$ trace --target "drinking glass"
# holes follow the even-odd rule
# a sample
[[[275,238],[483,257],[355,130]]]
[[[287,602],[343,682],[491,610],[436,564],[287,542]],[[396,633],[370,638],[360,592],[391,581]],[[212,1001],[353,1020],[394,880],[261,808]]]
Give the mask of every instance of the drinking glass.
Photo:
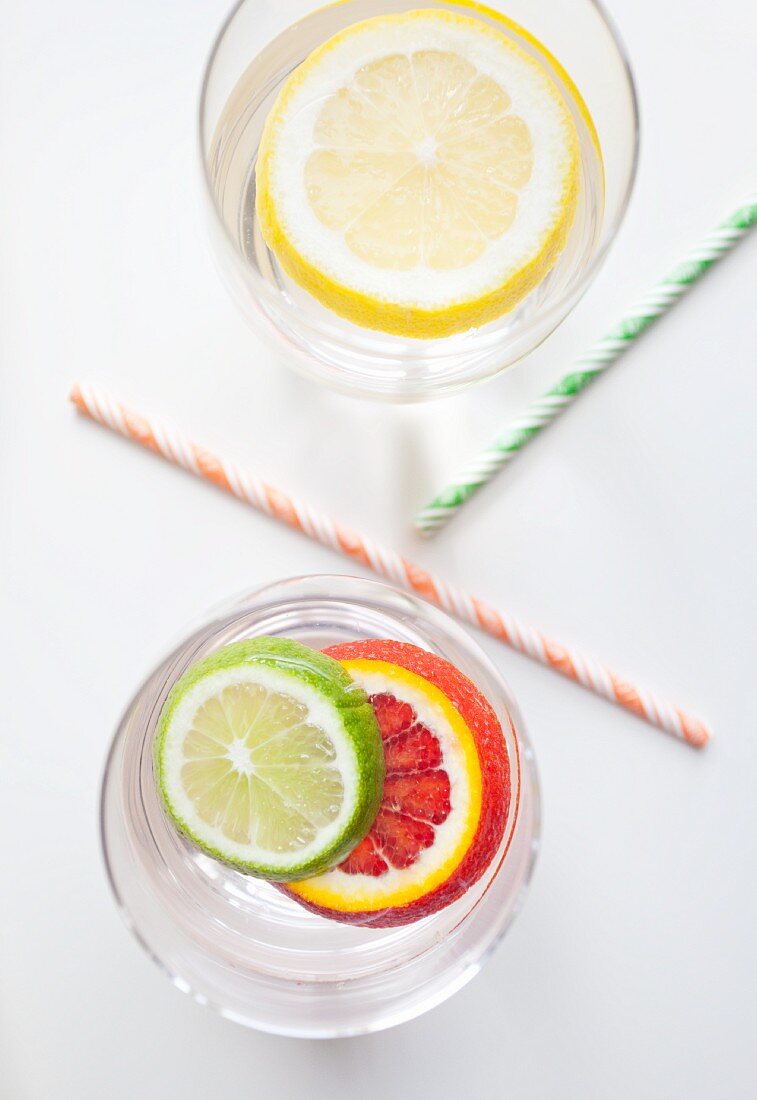
[[[526,355],[548,336],[573,308],[596,274],[623,219],[635,176],[638,142],[638,117],[634,84],[624,47],[606,14],[596,0],[489,0],[488,7],[469,0],[345,0],[323,6],[310,0],[240,0],[222,27],[207,64],[200,104],[200,142],[205,188],[210,208],[211,236],[222,274],[248,319],[261,331],[274,339],[288,363],[307,375],[344,392],[385,400],[415,401],[454,392],[496,374]],[[354,22],[379,15],[400,13],[417,7],[443,9],[484,20],[514,40],[548,70],[573,116],[580,142],[580,198],[566,247],[547,276],[515,309],[483,327],[443,338],[415,339],[364,329],[330,312],[288,278],[263,240],[255,209],[255,164],[264,123],[284,80],[318,45]]]
[[[539,823],[539,792],[533,758],[517,706],[495,668],[473,640],[445,614],[414,597],[381,583],[343,576],[310,576],[287,580],[255,590],[209,618],[166,657],[138,690],[117,729],[107,761],[101,804],[102,841],[110,883],[124,919],[142,945],[179,988],[238,1023],[274,1033],[311,1038],[346,1036],[384,1029],[417,1016],[446,999],[474,975],[501,938],[520,907],[536,854]],[[309,912],[272,885],[210,859],[177,832],[162,809],[153,772],[153,742],[158,716],[172,685],[197,660],[232,641],[261,635],[283,635],[317,648],[351,640],[381,637],[411,643],[447,658],[476,683],[494,708],[501,724],[510,762],[512,794],[503,840],[487,871],[459,900],[436,914],[401,928],[371,929],[342,924]]]

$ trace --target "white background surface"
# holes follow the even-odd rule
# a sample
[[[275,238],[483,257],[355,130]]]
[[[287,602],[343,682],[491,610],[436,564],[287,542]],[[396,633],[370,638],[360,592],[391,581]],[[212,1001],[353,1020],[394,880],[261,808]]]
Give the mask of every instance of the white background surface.
[[[463,398],[412,410],[370,407],[315,390],[290,375],[248,330],[220,285],[208,253],[199,208],[194,140],[195,104],[203,61],[228,0],[71,0],[0,4],[2,463],[3,540],[0,975],[0,1094],[4,1100],[304,1097],[727,1098],[755,1096],[755,862],[757,743],[754,724],[755,592],[756,238],[745,243],[432,546],[418,545],[407,519],[463,457],[533,396],[756,180],[757,7],[746,0],[614,0],[612,7],[635,62],[645,135],[638,186],[626,224],[602,274],[574,315],[529,363]],[[710,719],[717,735],[709,751],[699,755],[490,641],[485,641],[520,700],[538,752],[545,808],[543,852],[524,912],[484,973],[443,1007],[398,1030],[347,1042],[297,1042],[245,1031],[210,1014],[176,991],[128,936],[109,897],[97,845],[97,796],[102,761],[114,724],[137,682],[191,619],[238,590],[285,575],[343,568],[338,559],[75,416],[65,402],[68,388],[78,377],[105,386],[335,514]]]

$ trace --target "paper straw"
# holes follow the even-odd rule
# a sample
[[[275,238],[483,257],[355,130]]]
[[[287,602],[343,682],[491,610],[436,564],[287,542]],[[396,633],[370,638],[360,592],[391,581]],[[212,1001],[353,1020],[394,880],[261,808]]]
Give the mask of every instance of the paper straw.
[[[155,421],[132,412],[106,394],[87,386],[75,386],[69,397],[81,413],[224,490],[257,509],[433,603],[462,620],[484,630],[506,644],[695,747],[704,747],[711,733],[701,721],[628,682],[592,660],[549,639],[531,627],[525,626],[506,614],[488,606],[469,593],[453,587],[397,553],[343,527],[329,517],[278,490]]]
[[[734,247],[757,222],[757,192],[751,194],[656,286],[629,311],[609,334],[593,345],[549,391],[533,403],[522,416],[517,418],[485,449],[469,462],[442,492],[416,516],[415,527],[423,535],[430,536],[444,527],[465,503],[469,500],[501,470],[547,425],[556,419],[600,374],[621,357],[654,321],[668,311],[715,262]]]

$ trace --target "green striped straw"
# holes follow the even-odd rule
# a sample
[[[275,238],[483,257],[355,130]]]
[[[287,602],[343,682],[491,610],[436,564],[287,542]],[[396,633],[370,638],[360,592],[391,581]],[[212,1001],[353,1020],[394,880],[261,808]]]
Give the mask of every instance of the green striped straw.
[[[711,232],[658,284],[625,315],[611,332],[592,346],[554,386],[534,403],[485,449],[466,465],[458,476],[416,516],[415,526],[420,533],[427,536],[434,534],[447,524],[457,511],[515,457],[518,452],[555,419],[603,372],[622,355],[655,320],[668,311],[707,270],[757,224],[757,191],[746,197],[717,228]]]

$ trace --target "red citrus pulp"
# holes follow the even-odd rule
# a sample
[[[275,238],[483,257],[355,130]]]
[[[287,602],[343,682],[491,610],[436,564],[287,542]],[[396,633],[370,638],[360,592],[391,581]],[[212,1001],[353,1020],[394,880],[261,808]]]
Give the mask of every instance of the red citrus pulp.
[[[385,640],[371,640],[332,647],[325,652],[340,661],[367,693],[379,722],[387,772],[381,808],[367,836],[336,869],[283,888],[311,911],[341,922],[378,927],[399,926],[427,917],[460,898],[485,872],[502,842],[510,804],[510,766],[505,739],[497,715],[477,687],[448,661],[412,645]]]

